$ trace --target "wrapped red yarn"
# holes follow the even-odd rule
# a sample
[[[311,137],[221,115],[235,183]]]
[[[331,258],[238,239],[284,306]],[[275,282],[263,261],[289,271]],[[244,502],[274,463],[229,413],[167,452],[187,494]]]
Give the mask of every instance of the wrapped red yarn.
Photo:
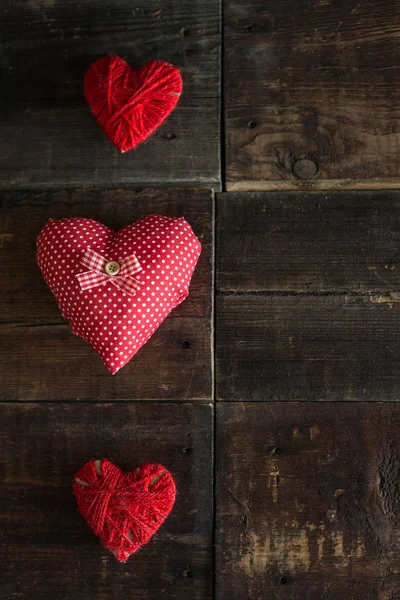
[[[146,464],[126,475],[119,468],[107,459],[89,461],[75,475],[73,489],[80,511],[95,534],[99,536],[103,546],[114,554],[118,561],[124,562],[153,536],[165,520],[173,507],[176,495],[176,488],[171,474],[160,464]]]
[[[108,137],[122,153],[126,152],[141,143],[156,130],[176,106],[182,91],[182,79],[178,68],[168,63],[158,60],[151,60],[138,70],[133,70],[120,56],[102,57],[90,66],[85,76],[84,83],[84,95],[94,115]]]

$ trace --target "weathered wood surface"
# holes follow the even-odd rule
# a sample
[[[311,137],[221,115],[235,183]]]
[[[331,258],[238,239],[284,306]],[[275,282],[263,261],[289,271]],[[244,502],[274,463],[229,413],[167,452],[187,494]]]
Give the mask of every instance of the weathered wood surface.
[[[400,290],[400,192],[384,192],[282,193],[231,193],[218,195],[218,218],[217,223],[218,239],[217,265],[218,287],[220,291],[260,291],[389,292]]]
[[[220,180],[219,157],[219,63],[220,59],[219,0],[196,1],[139,0],[134,3],[123,0],[113,1],[85,0],[78,3],[65,0],[0,0],[0,65],[2,81],[0,96],[1,110],[0,187],[26,187],[98,185],[110,187],[123,184],[180,185],[208,184],[217,186]],[[134,151],[121,155],[107,139],[89,111],[82,90],[84,73],[92,62],[103,55],[120,54],[135,68],[152,59],[160,59],[173,63],[181,69],[184,83],[184,93],[176,109],[154,136]]]
[[[0,398],[4,400],[141,399],[211,399],[211,291],[212,269],[211,259],[212,197],[211,192],[202,190],[84,191],[34,192],[4,192],[0,194],[0,277],[2,282],[0,298]],[[147,214],[159,213],[172,216],[185,216],[202,242],[203,250],[192,280],[190,296],[165,321],[150,340],[117,376],[110,376],[96,353],[87,343],[72,334],[66,321],[62,318],[53,296],[45,283],[37,266],[35,256],[36,235],[49,217],[83,216],[96,219],[117,230]]]
[[[247,598],[262,600],[393,600],[400,597],[400,559],[399,555],[400,513],[399,475],[400,455],[400,405],[376,403],[321,404],[299,404],[228,403],[217,406],[217,600],[240,600]]]
[[[362,296],[338,295],[320,296],[298,295],[290,296],[248,295],[224,296],[219,298],[216,307],[218,317],[217,338],[217,391],[219,400],[267,401],[308,400],[398,400],[400,395],[400,300],[389,296],[372,295]]]
[[[209,600],[212,596],[212,408],[206,405],[164,404],[73,404],[54,403],[36,404],[0,404],[0,552],[1,562],[0,595],[5,599],[41,600],[45,598],[86,600],[156,599],[160,598]],[[176,504],[170,516],[150,542],[123,564],[119,563],[103,548],[78,511],[71,487],[74,473],[90,458],[109,458],[127,472],[146,462],[160,462],[170,470],[175,479],[178,491]]]
[[[229,194],[220,196],[218,201],[217,254],[217,394],[223,400],[398,400],[400,380],[400,292],[399,267],[400,195],[394,192],[376,195],[346,192],[327,196],[323,194]]]
[[[398,69],[400,55],[397,24],[400,17],[400,4],[395,0],[272,0],[266,4],[263,0],[224,0],[225,44],[225,118],[227,137],[227,188],[231,190],[321,188],[398,187],[400,162],[398,148],[400,137]]]

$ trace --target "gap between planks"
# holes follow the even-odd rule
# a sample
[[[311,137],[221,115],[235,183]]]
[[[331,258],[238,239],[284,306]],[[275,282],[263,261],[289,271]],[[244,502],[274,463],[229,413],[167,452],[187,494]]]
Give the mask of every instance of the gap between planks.
[[[342,179],[344,180],[333,179],[335,180],[316,180],[306,181],[292,180],[270,181],[249,181],[245,180],[232,182],[226,181],[226,188],[227,192],[242,192],[265,191],[324,191],[347,190],[395,190],[400,189],[400,179],[359,180]]]

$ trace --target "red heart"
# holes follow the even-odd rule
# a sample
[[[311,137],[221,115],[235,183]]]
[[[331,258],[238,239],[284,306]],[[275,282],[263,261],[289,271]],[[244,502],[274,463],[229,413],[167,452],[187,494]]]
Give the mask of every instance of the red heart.
[[[134,70],[121,58],[117,56],[101,58],[90,66],[85,76],[84,83],[84,95],[94,115],[108,137],[122,153],[133,148],[143,141],[157,129],[175,107],[182,92],[182,79],[178,68],[170,64],[157,60],[150,61],[138,70]]]
[[[89,461],[75,475],[73,489],[80,511],[95,534],[99,536],[104,547],[112,552],[120,562],[124,562],[151,538],[165,520],[173,507],[176,495],[176,488],[171,474],[160,464],[146,464],[126,475],[120,469],[107,459]]]
[[[37,261],[44,277],[55,297],[62,314],[70,323],[71,330],[91,344],[113,375],[126,364],[147,341],[172,310],[188,296],[190,281],[202,247],[184,217],[176,218],[154,215],[150,215],[116,232],[95,220],[79,218],[50,219],[40,232],[37,242]],[[133,279],[113,276],[101,268],[100,285],[83,290],[78,275],[83,273],[98,276],[94,271],[80,263],[88,247],[104,258],[104,262],[112,261],[124,266],[124,261],[133,257],[138,261],[142,270],[134,275]],[[127,294],[124,286],[133,281],[138,288]],[[115,286],[120,280],[123,290]]]

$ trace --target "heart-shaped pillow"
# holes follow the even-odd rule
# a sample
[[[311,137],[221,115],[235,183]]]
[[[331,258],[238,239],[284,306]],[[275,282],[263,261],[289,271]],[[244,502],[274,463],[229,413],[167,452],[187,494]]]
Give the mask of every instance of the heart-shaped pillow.
[[[54,295],[62,314],[70,323],[71,331],[91,344],[113,375],[125,365],[147,341],[172,310],[185,299],[188,294],[190,281],[202,247],[184,217],[176,218],[151,214],[117,232],[94,220],[83,218],[50,219],[41,230],[37,240],[37,261],[44,278]]]
[[[84,83],[84,94],[92,112],[108,137],[122,153],[126,152],[142,142],[156,130],[176,106],[182,91],[182,79],[178,68],[168,63],[158,60],[149,61],[144,66],[137,70],[132,69],[123,59],[117,56],[101,58],[90,66],[85,76]]]
[[[108,459],[103,460],[92,460],[85,464],[76,474],[74,478],[73,489],[80,511],[95,534],[99,536],[103,546],[114,554],[118,561],[124,562],[151,538],[165,520],[173,507],[176,495],[176,489],[172,475],[160,464],[146,464],[127,474],[123,472]]]

